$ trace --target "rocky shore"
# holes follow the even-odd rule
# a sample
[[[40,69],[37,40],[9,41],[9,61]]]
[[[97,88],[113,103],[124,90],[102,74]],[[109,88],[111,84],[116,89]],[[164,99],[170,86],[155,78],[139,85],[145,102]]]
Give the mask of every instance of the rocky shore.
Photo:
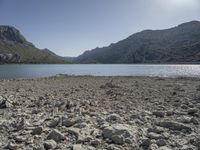
[[[46,150],[50,149],[73,150],[164,150],[200,150],[200,79],[184,78],[133,77],[103,77],[81,76],[58,76],[49,78],[14,80],[0,80],[0,149],[21,150]]]

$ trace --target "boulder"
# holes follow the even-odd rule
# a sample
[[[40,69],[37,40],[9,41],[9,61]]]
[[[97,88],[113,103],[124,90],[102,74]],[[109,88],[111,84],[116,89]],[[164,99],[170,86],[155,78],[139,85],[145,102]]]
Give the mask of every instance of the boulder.
[[[104,128],[102,132],[102,134],[105,139],[109,139],[110,140],[114,143],[116,144],[120,144],[129,143],[129,144],[134,142],[134,134],[129,126],[125,124],[115,124]],[[136,128],[132,129],[135,130],[136,133]]]
[[[56,129],[53,130],[48,134],[47,139],[49,140],[53,140],[57,142],[61,142],[60,141],[65,139],[65,137],[61,132]]]

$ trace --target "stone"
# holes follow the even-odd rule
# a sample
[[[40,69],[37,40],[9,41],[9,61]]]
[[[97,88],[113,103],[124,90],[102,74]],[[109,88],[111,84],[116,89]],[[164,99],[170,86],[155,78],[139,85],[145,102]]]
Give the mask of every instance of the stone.
[[[54,128],[59,125],[60,121],[60,118],[56,118],[52,120],[47,124],[48,127],[53,128]]]
[[[73,145],[73,146],[72,150],[85,150],[87,149],[83,148],[84,147],[80,144],[77,144]]]
[[[91,143],[92,146],[97,147],[99,146],[101,142],[99,141],[101,140],[95,139],[97,140],[92,140]]]
[[[152,150],[158,150],[159,148],[157,144],[153,143],[154,144],[151,144],[149,149]]]
[[[66,117],[62,117],[62,126],[70,127],[74,125],[75,123],[75,121],[70,119]]]
[[[106,127],[103,129],[102,134],[105,139],[109,139],[110,140],[114,143],[117,144],[132,143],[134,139],[133,140],[134,135],[133,134],[130,130],[128,126],[125,124],[113,124],[113,125]]]
[[[114,114],[110,114],[106,119],[107,122],[110,122],[121,121],[121,119],[120,115],[113,113]]]
[[[161,150],[173,150],[171,149],[166,146],[162,146],[158,149]]]
[[[165,112],[159,111],[155,111],[151,114],[154,115],[157,117],[164,117],[165,116]]]
[[[192,116],[196,114],[198,111],[198,109],[194,108],[192,108],[188,110],[188,115],[192,115]]]
[[[47,150],[51,149],[55,149],[57,147],[57,143],[53,140],[48,140],[43,143],[45,144],[43,144],[45,149]]]
[[[0,109],[2,109],[9,108],[13,106],[10,102],[6,100],[2,100],[1,102],[0,100]]]
[[[163,137],[161,135],[156,133],[150,132],[150,134],[149,132],[147,136],[151,139],[157,139],[155,140],[160,139]]]
[[[35,128],[32,130],[32,135],[40,135],[43,131],[43,127],[40,126]]]
[[[8,146],[7,144],[8,149],[12,150],[16,150],[18,146],[17,145],[14,140],[10,140],[12,141],[9,141]]]
[[[171,116],[175,113],[172,111],[167,111],[166,114],[167,116]]]
[[[140,142],[140,146],[144,147],[142,146],[146,147],[149,147],[151,144],[151,140],[148,138],[143,138],[145,139],[141,139]]]
[[[187,124],[191,122],[191,117],[185,116],[184,116],[180,118],[180,122],[185,123]]]
[[[52,139],[53,140],[57,142],[61,142],[60,141],[65,139],[65,137],[61,132],[56,129],[53,130],[48,134],[47,139],[50,140]]]
[[[182,131],[187,133],[191,133],[192,131],[191,127],[189,127],[183,124],[177,122],[169,121],[160,121],[162,122],[158,122],[157,125],[162,127],[167,128],[171,130]]]
[[[156,144],[159,146],[165,146],[166,145],[166,141],[164,139],[160,139],[156,141]]]
[[[193,117],[192,119],[191,117],[191,123],[193,123],[195,125],[199,125],[199,124],[198,120]]]
[[[164,129],[162,127],[158,127],[156,126],[154,127],[146,129],[148,130],[146,131],[151,132],[159,134],[164,132]]]
[[[14,138],[16,142],[26,142],[27,138],[24,136],[18,136],[20,135],[17,136]]]

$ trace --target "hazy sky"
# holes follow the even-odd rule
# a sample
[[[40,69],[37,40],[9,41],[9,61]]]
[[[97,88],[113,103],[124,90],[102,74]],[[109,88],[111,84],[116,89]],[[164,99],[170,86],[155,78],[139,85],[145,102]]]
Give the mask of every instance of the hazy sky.
[[[92,49],[98,46],[99,47],[105,46],[123,39],[136,32],[146,29],[162,29],[172,27],[184,22],[195,20],[200,20],[200,0],[0,0],[0,24],[7,25],[12,25],[19,29],[24,36],[31,42],[40,48],[48,48],[59,55],[68,56],[76,56],[82,53],[83,51]]]

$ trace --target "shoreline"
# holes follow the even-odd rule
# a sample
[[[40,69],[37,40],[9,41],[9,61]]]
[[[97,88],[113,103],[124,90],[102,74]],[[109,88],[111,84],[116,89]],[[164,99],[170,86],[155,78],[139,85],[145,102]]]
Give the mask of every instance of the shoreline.
[[[153,149],[165,150],[172,149],[182,149],[180,150],[191,149],[198,150],[200,147],[200,114],[200,85],[199,78],[173,78],[151,77],[115,76],[76,76],[61,75],[57,76],[33,79],[0,80],[0,150],[6,147],[9,149],[50,149],[58,149],[69,150],[74,149],[93,150],[97,149],[120,150],[142,149],[140,150]]]

